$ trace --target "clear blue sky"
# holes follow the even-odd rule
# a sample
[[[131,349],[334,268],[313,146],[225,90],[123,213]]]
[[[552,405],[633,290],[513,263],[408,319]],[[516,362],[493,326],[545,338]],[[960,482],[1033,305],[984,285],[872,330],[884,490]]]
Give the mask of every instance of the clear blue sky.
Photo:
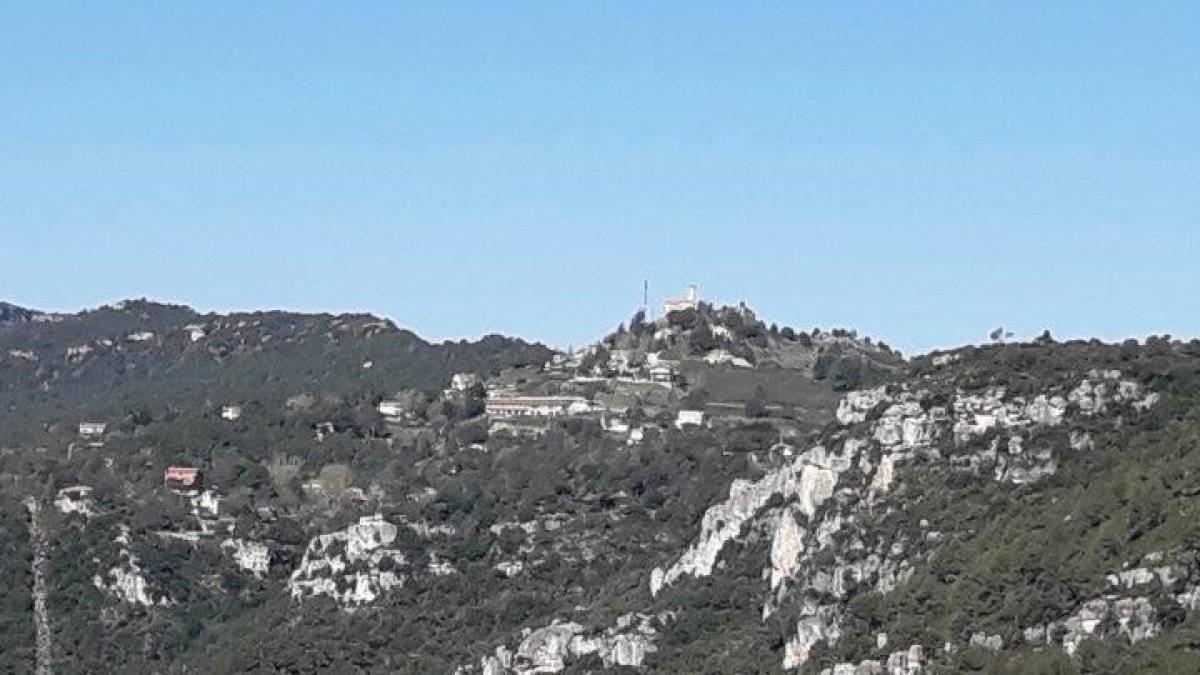
[[[433,339],[504,331],[564,346],[594,338],[633,312],[645,278],[657,300],[694,281],[719,301],[745,300],[767,318],[799,327],[851,326],[912,352],[981,339],[999,323],[1027,338],[1047,326],[1058,336],[1200,335],[1200,3],[894,2],[879,3],[537,2],[467,3],[6,2],[0,13],[0,298],[28,306],[67,311],[140,295],[210,309],[372,310]]]

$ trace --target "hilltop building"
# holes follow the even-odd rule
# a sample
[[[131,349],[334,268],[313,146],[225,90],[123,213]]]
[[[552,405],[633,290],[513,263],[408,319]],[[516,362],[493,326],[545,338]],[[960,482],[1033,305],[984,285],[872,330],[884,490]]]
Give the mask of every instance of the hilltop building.
[[[700,300],[697,286],[693,284],[688,286],[686,293],[683,297],[667,299],[663,304],[663,316],[666,316],[672,312],[683,311],[689,309],[696,309],[699,305]]]

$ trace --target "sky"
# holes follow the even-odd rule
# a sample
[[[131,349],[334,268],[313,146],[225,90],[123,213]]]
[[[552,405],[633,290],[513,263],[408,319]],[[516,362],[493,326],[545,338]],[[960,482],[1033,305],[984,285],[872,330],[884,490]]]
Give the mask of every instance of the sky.
[[[473,338],[491,331],[579,347],[633,314],[648,280],[652,306],[695,282],[707,300],[746,303],[779,325],[855,328],[910,353],[983,340],[1000,324],[1026,339],[1048,329],[1057,337],[1198,336],[1200,328],[1200,3],[892,2],[819,3],[714,2],[77,2],[0,0],[0,299],[43,310],[74,311],[134,296],[183,303],[204,311],[277,308],[311,311],[371,311],[432,339]]]

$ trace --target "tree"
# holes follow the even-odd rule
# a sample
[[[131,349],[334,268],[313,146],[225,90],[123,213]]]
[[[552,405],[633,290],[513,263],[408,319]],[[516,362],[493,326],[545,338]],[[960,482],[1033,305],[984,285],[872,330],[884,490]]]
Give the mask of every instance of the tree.
[[[685,330],[689,330],[696,326],[699,318],[698,312],[695,309],[689,308],[688,309],[673,311],[667,315],[668,324]]]
[[[647,326],[645,321],[646,317],[645,310],[639,310],[633,317],[630,322],[629,329],[630,333],[636,336],[640,336],[647,331]]]
[[[714,335],[707,322],[700,322],[692,332],[689,338],[689,346],[692,353],[699,354],[707,353],[718,346],[717,342]]]

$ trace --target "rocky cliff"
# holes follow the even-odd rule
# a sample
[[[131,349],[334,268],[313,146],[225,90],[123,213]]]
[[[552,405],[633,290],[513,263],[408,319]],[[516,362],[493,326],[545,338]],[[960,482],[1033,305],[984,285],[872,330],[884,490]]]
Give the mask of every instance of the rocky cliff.
[[[1196,477],[1200,471],[1200,344],[1160,339],[1120,344],[1039,342],[966,348],[906,360],[855,335],[773,329],[743,309],[712,308],[655,328],[631,328],[596,347],[590,365],[561,354],[530,363],[517,343],[479,361],[481,378],[448,376],[462,348],[432,352],[362,318],[207,317],[136,303],[86,316],[14,326],[0,337],[4,351],[21,354],[1,362],[11,424],[0,427],[0,488],[3,573],[16,582],[0,593],[0,666],[17,672],[433,672],[496,675],[565,672],[788,672],[818,674],[1193,672],[1200,665],[1189,646],[1200,637],[1200,564]],[[508,396],[569,394],[588,403],[547,418],[487,420],[482,400],[497,390]],[[819,376],[817,361],[836,346],[849,360],[869,359],[882,381],[840,391],[848,381]],[[703,388],[708,396],[690,424],[675,424]],[[196,468],[196,484],[180,485],[168,470]],[[411,374],[447,372],[428,387]]]

